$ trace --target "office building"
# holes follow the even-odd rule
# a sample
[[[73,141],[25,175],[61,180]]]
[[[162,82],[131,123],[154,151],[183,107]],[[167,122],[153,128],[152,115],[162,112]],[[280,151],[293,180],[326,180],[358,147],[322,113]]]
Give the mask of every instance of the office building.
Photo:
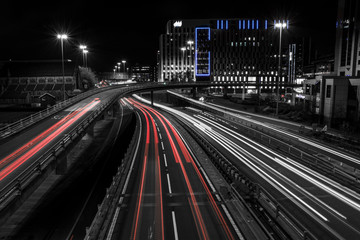
[[[261,83],[261,92],[274,92],[277,80],[278,73],[279,49],[279,30],[274,29],[274,24],[279,21],[260,19],[202,19],[200,20],[173,20],[168,22],[166,26],[166,33],[160,36],[160,42],[159,65],[158,77],[159,81],[211,81],[228,82],[232,81]],[[287,82],[294,82],[297,74],[299,74],[298,68],[302,66],[300,59],[302,50],[300,45],[296,43],[291,44],[287,41],[286,30],[284,28],[282,40],[281,79],[280,84]],[[291,55],[291,60],[289,60],[289,55]]]
[[[360,8],[360,4],[358,0],[338,0],[338,9],[336,25],[336,33],[335,56],[335,74],[338,76],[360,76],[360,55],[359,40]]]

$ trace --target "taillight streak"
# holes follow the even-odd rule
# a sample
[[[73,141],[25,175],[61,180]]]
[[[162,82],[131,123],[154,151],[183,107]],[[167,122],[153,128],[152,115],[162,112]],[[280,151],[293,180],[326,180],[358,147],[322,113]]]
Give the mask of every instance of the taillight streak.
[[[193,206],[196,217],[196,221],[197,220],[200,227],[200,232],[199,234],[200,238],[205,239],[209,239],[209,238],[203,219],[196,199],[186,171],[182,161],[176,147],[169,131],[166,125],[162,119],[158,114],[156,111],[132,100],[133,103],[139,106],[146,108],[155,114],[162,124],[163,125],[168,137],[172,147],[173,153],[177,163],[179,163],[181,169],[187,186],[188,190],[189,191],[192,204],[189,205]]]
[[[92,101],[83,107],[74,111],[70,113],[64,118],[37,136],[24,145],[7,156],[1,160],[0,161],[0,167],[17,158],[21,156],[24,152],[39,142],[47,136],[52,132],[54,131],[61,125],[65,122],[73,117],[84,109],[92,103],[95,101]]]
[[[87,107],[80,112],[74,117],[65,123],[44,139],[41,141],[31,149],[24,154],[6,167],[0,172],[0,181],[2,180],[12,172],[18,167],[30,158],[55,138],[66,129],[73,123],[81,117],[88,111],[100,102],[96,102],[92,101],[90,106],[88,103]]]

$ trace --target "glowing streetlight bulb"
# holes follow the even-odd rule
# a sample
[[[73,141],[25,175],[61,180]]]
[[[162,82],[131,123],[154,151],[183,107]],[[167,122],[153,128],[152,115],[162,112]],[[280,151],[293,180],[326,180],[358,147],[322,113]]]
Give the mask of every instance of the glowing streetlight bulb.
[[[275,28],[286,28],[287,26],[287,24],[285,23],[276,23],[275,26]]]

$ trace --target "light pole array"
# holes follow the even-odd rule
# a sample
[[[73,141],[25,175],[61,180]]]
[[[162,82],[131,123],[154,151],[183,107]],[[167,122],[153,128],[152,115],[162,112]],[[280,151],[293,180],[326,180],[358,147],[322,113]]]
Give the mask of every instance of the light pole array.
[[[276,30],[277,28],[280,30],[279,33],[280,37],[279,38],[279,50],[278,67],[278,74],[277,87],[277,91],[276,112],[276,116],[278,116],[279,106],[279,84],[281,80],[281,58],[282,34],[282,30],[287,27],[287,24],[283,22],[284,23],[278,22],[280,23],[276,23],[274,27]]]
[[[65,100],[65,84],[64,67],[64,54],[63,45],[63,41],[67,39],[69,37],[65,34],[58,34],[57,37],[59,40],[60,38],[61,46],[62,64],[62,68],[63,82],[63,100]]]

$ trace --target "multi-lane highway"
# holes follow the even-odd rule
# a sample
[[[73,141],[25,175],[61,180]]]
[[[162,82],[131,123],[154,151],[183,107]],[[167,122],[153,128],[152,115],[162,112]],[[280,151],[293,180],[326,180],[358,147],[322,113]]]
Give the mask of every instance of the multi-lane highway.
[[[122,103],[135,110],[141,122],[141,134],[128,176],[126,188],[120,198],[115,212],[112,217],[107,239],[129,238],[134,239],[243,239],[241,229],[236,225],[222,198],[214,190],[208,177],[200,169],[195,155],[189,150],[188,145],[174,126],[171,118],[166,117],[156,108],[150,107],[132,98],[122,100]],[[360,194],[333,180],[303,165],[293,158],[273,150],[243,135],[237,123],[215,114],[186,111],[155,105],[193,129],[219,151],[247,177],[266,191],[306,229],[318,239],[360,239]],[[13,136],[0,145],[0,190],[12,181],[58,141],[65,136],[104,102],[108,101],[119,91],[114,89],[86,99],[27,129],[20,135]],[[360,164],[358,157],[351,155],[275,126],[276,121],[270,124],[257,116],[249,116],[213,105],[212,107],[238,118],[252,122],[260,126],[272,129],[283,137],[299,141],[310,149],[356,167]]]
[[[106,239],[218,239],[236,239],[242,237],[239,229],[229,221],[230,216],[218,195],[213,195],[206,179],[200,172],[193,155],[188,150],[182,138],[171,122],[158,111],[129,98],[126,103],[133,105],[141,116],[143,125],[141,142],[135,159],[138,166],[133,168],[132,178],[133,184],[128,187],[124,198],[120,200],[119,214],[114,215],[112,226]]]
[[[272,196],[307,228],[312,233],[320,239],[356,239],[360,238],[360,195],[344,186],[332,180],[326,176],[320,174],[297,162],[296,160],[278,153],[244,136],[238,129],[235,123],[229,122],[215,115],[207,113],[203,114],[191,112],[180,111],[162,106],[161,108],[172,113],[180,119],[193,127],[214,146],[221,152],[247,176],[271,193]]]

